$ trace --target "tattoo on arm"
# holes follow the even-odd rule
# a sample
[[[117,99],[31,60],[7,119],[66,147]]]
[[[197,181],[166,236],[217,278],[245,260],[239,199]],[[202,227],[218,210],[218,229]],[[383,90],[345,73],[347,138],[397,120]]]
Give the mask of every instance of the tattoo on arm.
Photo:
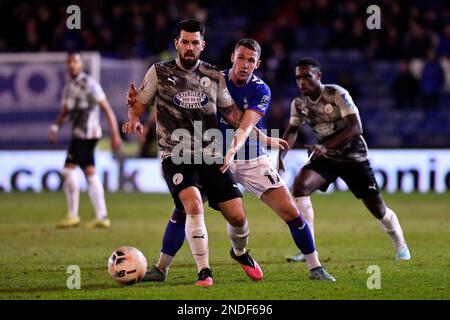
[[[236,128],[239,128],[241,120],[243,114],[241,110],[235,105],[237,104],[234,104],[229,107],[225,108],[220,108],[219,111],[228,123],[232,126]]]

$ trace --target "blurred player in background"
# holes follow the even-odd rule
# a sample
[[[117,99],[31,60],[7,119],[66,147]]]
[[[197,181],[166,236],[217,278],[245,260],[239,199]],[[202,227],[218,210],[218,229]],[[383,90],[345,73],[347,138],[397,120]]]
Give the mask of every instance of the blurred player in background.
[[[60,112],[49,131],[49,139],[50,143],[56,143],[58,130],[63,124],[68,115],[72,124],[72,139],[68,150],[63,172],[64,181],[63,188],[66,195],[68,216],[58,223],[56,227],[74,227],[80,224],[80,219],[78,210],[80,189],[76,173],[77,165],[84,171],[88,184],[88,193],[92,204],[95,210],[96,218],[85,225],[90,228],[110,228],[111,222],[107,215],[103,186],[95,169],[94,150],[98,141],[102,135],[102,130],[100,122],[100,110],[105,114],[110,129],[112,150],[116,152],[120,150],[121,140],[116,118],[99,83],[84,72],[82,58],[80,53],[69,53],[67,60],[67,70],[70,76],[70,82],[64,87],[62,105]]]
[[[338,177],[342,178],[356,197],[362,200],[366,207],[379,222],[394,244],[396,260],[409,260],[411,256],[403,235],[403,232],[396,214],[385,204],[369,161],[367,145],[362,135],[362,127],[359,112],[348,91],[337,85],[321,83],[321,64],[313,58],[304,58],[299,61],[295,70],[297,84],[302,95],[293,99],[291,106],[291,117],[283,138],[287,140],[290,146],[293,146],[297,138],[299,126],[306,123],[311,127],[319,144],[313,145],[307,145],[311,160],[300,171],[295,180],[293,190],[294,198],[297,206],[304,216],[314,235],[314,213],[310,199],[310,195],[317,190],[325,191]],[[278,162],[279,171],[284,171],[283,159],[288,150],[280,151]],[[291,257],[287,257],[287,261],[301,261],[305,259],[301,252]]]
[[[224,171],[229,167],[236,180],[265,203],[285,221],[289,227],[293,238],[300,251],[304,253],[310,270],[310,280],[336,280],[320,265],[312,236],[293,200],[285,182],[272,166],[263,146],[257,140],[245,139],[245,144],[239,153],[240,146],[233,146],[229,149],[231,141],[223,141],[223,154],[227,155],[222,171]],[[250,127],[255,126],[259,129],[263,129],[262,119],[268,109],[271,99],[271,94],[269,86],[253,73],[260,65],[261,48],[258,42],[252,39],[241,39],[236,44],[231,57],[232,68],[223,71],[227,87],[233,99],[243,113],[241,125],[248,123]],[[162,282],[166,279],[169,269],[174,257],[181,247],[184,241],[185,225],[185,213],[176,207],[166,227],[159,260],[156,266],[152,267],[143,280]],[[247,257],[244,250],[240,252],[233,248],[230,252],[231,257],[240,263],[247,275],[254,280],[259,280],[259,274],[255,274],[255,267]],[[217,116],[218,125],[224,138],[228,137],[227,130],[233,132],[236,127],[229,124],[219,112]],[[132,88],[128,93],[127,102],[134,100],[136,93]],[[240,232],[228,223],[227,228],[228,234]]]
[[[213,286],[212,272],[209,263],[208,234],[204,219],[204,210],[202,200],[202,193],[207,196],[210,207],[221,212],[229,224],[229,237],[234,251],[243,256],[253,266],[252,271],[254,277],[262,280],[263,274],[259,266],[248,253],[247,246],[249,234],[249,229],[242,202],[242,195],[232,175],[229,171],[222,175],[220,161],[214,161],[209,164],[203,159],[209,147],[205,140],[199,141],[207,130],[217,128],[216,114],[219,110],[229,122],[238,126],[242,113],[236,106],[227,89],[225,80],[219,69],[198,59],[205,46],[204,35],[204,26],[196,20],[184,20],[178,24],[175,46],[179,56],[174,60],[157,63],[150,68],[138,92],[132,84],[131,89],[136,95],[129,104],[128,115],[129,121],[122,126],[123,133],[142,133],[143,127],[139,120],[147,105],[155,105],[157,127],[158,147],[162,160],[162,166],[165,179],[175,203],[175,212],[185,212],[185,223],[182,236],[187,238],[198,269],[198,286]],[[209,158],[222,159],[222,152],[213,148]],[[178,140],[174,139],[177,129],[183,129],[184,134]],[[180,139],[187,146],[181,150],[183,156],[179,153]]]

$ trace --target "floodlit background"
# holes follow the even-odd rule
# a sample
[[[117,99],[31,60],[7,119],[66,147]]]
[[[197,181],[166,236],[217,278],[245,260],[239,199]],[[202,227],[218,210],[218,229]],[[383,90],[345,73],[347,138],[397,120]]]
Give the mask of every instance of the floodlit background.
[[[70,138],[69,124],[60,131],[57,146],[50,145],[47,140],[48,128],[59,110],[62,88],[67,80],[64,66],[65,52],[69,50],[81,50],[86,63],[86,71],[99,79],[120,123],[126,121],[125,93],[131,81],[139,85],[151,63],[175,57],[173,42],[176,22],[188,17],[195,17],[205,23],[207,47],[201,58],[224,69],[230,66],[230,54],[236,41],[243,37],[252,37],[260,42],[263,49],[261,66],[257,72],[271,87],[273,101],[265,118],[266,127],[283,131],[288,125],[290,100],[299,94],[294,77],[295,64],[303,56],[313,56],[323,64],[323,83],[337,83],[349,90],[359,109],[363,121],[364,135],[370,149],[398,149],[402,150],[439,148],[439,153],[419,150],[418,165],[392,166],[394,181],[399,170],[417,170],[404,179],[410,179],[413,187],[421,183],[430,185],[430,171],[437,170],[435,177],[440,193],[450,188],[448,150],[450,144],[450,10],[445,1],[379,1],[382,28],[370,30],[367,26],[369,1],[288,0],[236,1],[74,1],[4,1],[0,2],[0,123],[2,130],[0,137],[0,160],[15,158],[30,160],[28,153],[9,153],[16,150],[62,150],[61,160]],[[120,160],[124,157],[156,157],[155,137],[151,133],[146,144],[134,137],[126,137]],[[68,30],[66,23],[71,14],[65,12],[72,3],[78,5],[81,11],[81,29]],[[23,166],[14,166],[8,171],[3,171],[0,177],[0,189],[14,190],[10,177]],[[304,138],[297,141],[296,148],[315,140],[306,126],[302,130]],[[106,133],[99,150],[110,150]],[[30,171],[49,170],[33,166],[41,162],[28,162]],[[58,177],[53,177],[50,189],[58,188]],[[19,182],[18,189],[29,189],[27,182]],[[164,182],[161,186],[145,190],[165,190]],[[411,156],[405,152],[402,156],[407,163]],[[29,175],[28,179],[40,179],[37,174]],[[380,159],[388,164],[389,157]],[[116,169],[111,175],[120,176]],[[290,175],[295,175],[296,164]],[[383,165],[376,160],[375,167]],[[104,130],[108,129],[103,118]],[[103,166],[115,168],[109,163]]]
[[[212,1],[150,0],[66,0],[0,0],[0,270],[0,299],[363,299],[449,299],[450,191],[450,8],[447,0],[334,1],[330,0],[216,0]],[[305,265],[285,263],[284,256],[297,252],[285,223],[254,197],[245,194],[244,202],[252,232],[249,246],[266,274],[265,281],[252,284],[230,258],[224,218],[208,209],[206,217],[215,285],[211,290],[200,290],[193,285],[197,275],[189,248],[186,244],[177,256],[166,284],[141,284],[131,287],[120,287],[107,275],[106,262],[113,249],[124,244],[141,248],[151,266],[156,263],[165,226],[173,205],[162,176],[153,131],[145,143],[137,137],[126,137],[120,154],[111,154],[107,123],[103,117],[104,136],[98,146],[96,156],[97,170],[105,187],[108,212],[112,222],[112,230],[56,230],[53,225],[65,215],[66,207],[61,174],[70,137],[69,123],[59,131],[57,145],[50,145],[47,140],[49,127],[59,112],[62,89],[68,79],[64,64],[67,50],[81,50],[86,71],[100,81],[121,125],[127,119],[126,92],[132,81],[138,86],[152,63],[176,57],[173,43],[176,23],[188,17],[195,17],[206,24],[206,48],[201,58],[221,68],[230,67],[230,56],[236,41],[244,37],[255,38],[262,46],[262,63],[257,72],[272,89],[272,102],[265,119],[266,127],[284,131],[288,124],[290,101],[300,93],[295,85],[294,68],[300,57],[313,56],[323,64],[323,83],[336,83],[348,89],[360,112],[372,165],[386,201],[399,215],[413,259],[405,264],[396,263],[390,242],[376,221],[349,191],[341,180],[331,187],[326,195],[317,192],[312,198],[316,214],[317,245],[321,260],[338,280],[334,287],[309,281]],[[285,177],[289,185],[307,158],[302,144],[315,142],[309,128],[301,128],[303,135],[287,156]],[[67,268],[70,264],[81,267],[81,291],[66,288]],[[379,265],[382,276],[381,290],[369,290],[366,284],[369,265]],[[67,7],[77,5],[81,11],[80,30],[67,29]],[[367,8],[373,4],[380,6],[381,29],[369,29]],[[86,193],[81,193],[80,215],[84,221],[94,216]],[[86,191],[85,179],[79,169],[81,188]]]

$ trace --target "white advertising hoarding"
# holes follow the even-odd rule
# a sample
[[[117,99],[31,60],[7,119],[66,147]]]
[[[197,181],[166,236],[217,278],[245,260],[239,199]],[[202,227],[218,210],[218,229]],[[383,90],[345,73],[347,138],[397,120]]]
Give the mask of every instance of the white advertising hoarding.
[[[376,179],[383,191],[390,193],[399,191],[407,193],[415,191],[424,193],[429,192],[435,192],[442,193],[450,190],[450,150],[434,149],[384,150],[376,149],[371,149],[369,155],[371,164],[375,174]],[[286,171],[283,176],[290,187],[291,186],[298,171],[307,160],[307,155],[305,150],[293,150],[288,153],[285,160],[285,167]],[[346,184],[339,178],[336,183],[330,186],[327,192],[331,192],[335,189],[343,191],[348,190]]]
[[[399,191],[409,193],[414,191],[443,193],[450,190],[450,150],[371,150],[370,155],[371,163],[377,180],[383,190],[390,193]],[[17,191],[28,191],[39,192],[45,190],[55,191],[62,187],[62,178],[59,172],[63,166],[66,155],[65,151],[0,151],[0,191],[4,192]],[[131,158],[119,160],[113,158],[111,153],[106,151],[96,152],[96,166],[101,179],[109,192],[122,191],[130,192],[134,191],[163,193],[168,192],[161,170],[159,159],[139,159]],[[307,157],[305,150],[291,150],[285,160],[286,173],[282,174],[290,187],[298,171],[306,163]],[[332,192],[336,189],[344,191],[348,189],[345,184],[340,178],[335,185],[330,186],[327,192]],[[82,190],[86,190],[86,184],[82,171],[78,170]],[[272,162],[275,163],[276,154],[271,154]]]

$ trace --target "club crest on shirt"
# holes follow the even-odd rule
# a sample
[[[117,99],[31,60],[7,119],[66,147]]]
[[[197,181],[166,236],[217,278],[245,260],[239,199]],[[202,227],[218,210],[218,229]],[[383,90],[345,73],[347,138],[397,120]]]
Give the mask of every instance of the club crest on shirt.
[[[179,93],[173,97],[173,102],[178,106],[182,108],[189,109],[196,109],[204,107],[209,101],[208,97],[205,93],[190,90]]]
[[[211,80],[207,77],[203,77],[200,79],[200,83],[203,87],[207,88],[210,87],[211,83]]]
[[[328,114],[334,113],[333,112],[333,106],[330,104],[326,104],[324,107],[324,112]]]

